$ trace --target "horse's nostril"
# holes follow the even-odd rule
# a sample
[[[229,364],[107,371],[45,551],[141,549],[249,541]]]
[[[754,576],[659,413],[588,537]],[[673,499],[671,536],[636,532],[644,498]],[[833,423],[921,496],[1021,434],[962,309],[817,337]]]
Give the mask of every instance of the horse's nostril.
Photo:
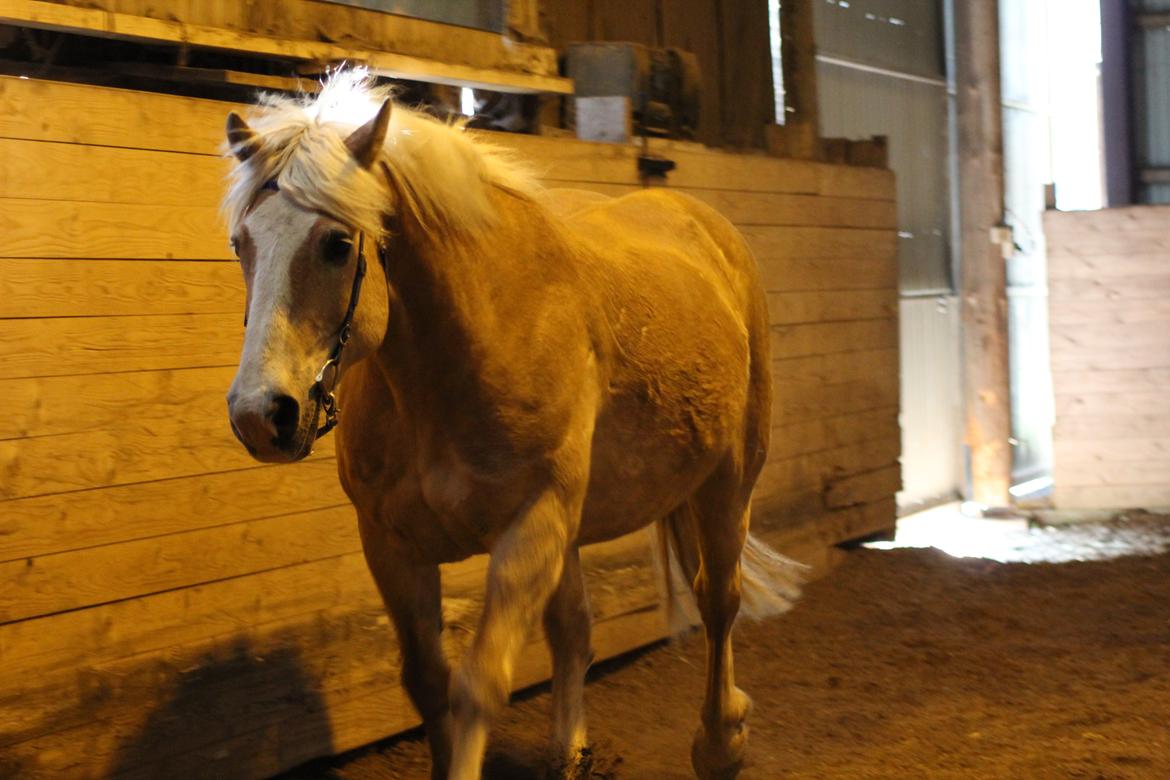
[[[297,430],[299,422],[299,403],[291,397],[286,395],[280,395],[273,399],[270,409],[270,419],[276,430],[278,444],[286,446],[291,444]]]

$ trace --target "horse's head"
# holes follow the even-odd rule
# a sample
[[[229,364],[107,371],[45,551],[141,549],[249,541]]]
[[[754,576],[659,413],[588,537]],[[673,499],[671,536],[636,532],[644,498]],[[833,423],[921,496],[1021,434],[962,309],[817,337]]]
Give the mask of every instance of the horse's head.
[[[239,161],[237,180],[252,179],[247,202],[233,219],[231,242],[240,262],[247,290],[246,331],[239,367],[227,397],[232,431],[256,459],[268,462],[291,462],[304,457],[311,451],[323,405],[328,412],[332,390],[343,371],[378,348],[386,332],[388,313],[387,289],[377,256],[381,232],[345,221],[329,205],[330,198],[341,202],[350,194],[369,196],[377,176],[374,167],[387,132],[391,106],[387,99],[373,119],[347,135],[329,128],[313,128],[318,135],[297,151],[271,143],[233,112],[227,120],[228,144]],[[297,155],[326,157],[298,170]],[[330,187],[342,190],[322,196],[319,190]],[[363,284],[362,274],[367,266],[371,272]]]

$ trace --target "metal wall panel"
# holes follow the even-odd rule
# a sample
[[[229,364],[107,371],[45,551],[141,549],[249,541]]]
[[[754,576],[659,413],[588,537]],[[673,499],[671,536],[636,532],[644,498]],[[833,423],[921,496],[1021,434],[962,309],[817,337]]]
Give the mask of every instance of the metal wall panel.
[[[883,134],[889,138],[889,162],[897,177],[900,266],[900,285],[903,293],[948,292],[952,289],[949,244],[949,181],[946,163],[948,153],[946,88],[944,83],[914,81],[823,61],[818,64],[821,128],[824,136],[860,138]]]
[[[958,443],[962,437],[961,373],[962,369],[958,346],[960,321],[958,299],[954,296],[905,298],[900,302],[901,343],[902,405],[901,410],[903,485],[898,501],[902,512],[957,495],[959,486],[963,480],[961,453]]]
[[[813,0],[817,50],[819,54],[849,58],[871,65],[903,73],[941,78],[945,75],[942,3],[931,0]]]
[[[943,0],[814,0],[814,17],[818,56],[817,76],[821,131],[823,136],[855,138],[883,135],[889,138],[889,163],[897,178],[901,303],[900,340],[902,375],[901,407],[903,482],[898,504],[904,509],[956,494],[961,483],[959,321],[952,276],[949,99],[946,77]]]

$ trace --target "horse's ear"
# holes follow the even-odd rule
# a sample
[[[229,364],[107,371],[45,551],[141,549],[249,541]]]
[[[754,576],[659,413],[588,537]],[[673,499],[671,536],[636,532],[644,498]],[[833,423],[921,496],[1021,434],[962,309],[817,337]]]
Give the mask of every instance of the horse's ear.
[[[259,149],[259,136],[245,121],[240,115],[233,111],[229,113],[226,125],[227,140],[232,151],[241,162],[246,161]]]
[[[387,98],[374,118],[354,131],[345,141],[346,146],[359,165],[364,168],[370,168],[376,159],[386,137],[392,106],[391,99]]]

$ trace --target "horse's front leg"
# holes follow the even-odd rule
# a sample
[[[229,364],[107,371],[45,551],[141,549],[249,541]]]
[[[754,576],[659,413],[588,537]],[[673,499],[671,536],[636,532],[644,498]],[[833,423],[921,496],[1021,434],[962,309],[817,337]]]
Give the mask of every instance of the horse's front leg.
[[[423,720],[432,756],[432,777],[436,780],[445,780],[448,776],[451,751],[451,720],[448,696],[450,673],[441,645],[442,626],[440,574],[438,565],[420,563],[388,543],[386,532],[363,518],[359,523],[366,560],[395,627],[402,655],[401,678],[403,686]]]
[[[518,517],[493,546],[488,572],[484,607],[477,634],[452,682],[451,700],[454,725],[450,780],[479,780],[487,736],[492,718],[506,702],[510,691],[515,659],[537,617],[544,608],[560,579],[572,515],[563,499],[550,491],[541,495]]]

